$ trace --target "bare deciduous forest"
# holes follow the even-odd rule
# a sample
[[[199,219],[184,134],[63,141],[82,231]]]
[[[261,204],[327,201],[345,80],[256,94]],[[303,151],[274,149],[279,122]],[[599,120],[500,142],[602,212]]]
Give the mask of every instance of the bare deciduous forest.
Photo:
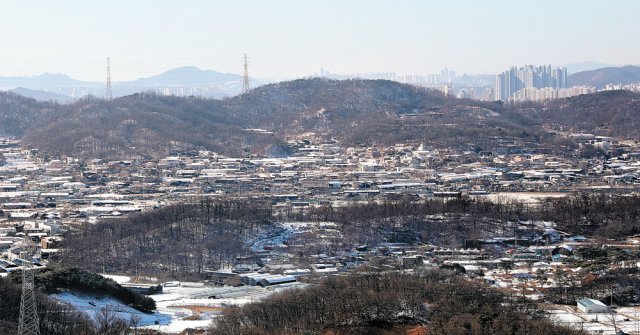
[[[205,199],[132,216],[124,220],[106,220],[95,225],[86,225],[68,235],[65,242],[65,251],[60,260],[63,264],[99,271],[108,271],[145,274],[169,273],[174,274],[197,274],[206,269],[218,269],[224,264],[233,263],[235,257],[249,253],[247,239],[273,227],[277,221],[335,221],[343,235],[342,239],[333,241],[333,250],[349,250],[357,245],[384,241],[391,242],[424,243],[446,246],[464,245],[467,240],[530,233],[526,231],[516,231],[518,222],[530,220],[555,221],[560,230],[570,233],[614,238],[626,236],[640,232],[640,196],[577,195],[547,201],[537,206],[528,206],[518,202],[495,203],[467,198],[445,200],[439,199],[355,204],[345,207],[324,206],[305,211],[275,211],[269,202],[251,201],[215,201]]]
[[[275,295],[264,301],[226,310],[223,316],[217,319],[209,334],[213,335],[232,334],[243,335],[334,334],[381,334],[396,324],[415,325],[429,334],[485,334],[490,335],[513,334],[538,334],[577,335],[583,332],[554,325],[527,303],[506,296],[481,284],[464,279],[448,271],[436,270],[425,270],[415,274],[384,273],[373,270],[347,276],[330,278],[319,284],[303,290],[292,290]]]
[[[51,155],[62,154],[80,157],[95,157],[120,159],[135,158],[145,159],[165,155],[173,150],[209,150],[231,155],[242,155],[254,153],[283,155],[292,150],[285,144],[286,136],[310,132],[338,140],[344,145],[367,144],[389,145],[407,142],[424,142],[436,147],[472,147],[476,150],[492,150],[497,139],[542,146],[552,150],[560,150],[564,144],[561,138],[541,126],[591,132],[598,130],[607,134],[638,138],[633,125],[638,123],[638,94],[630,92],[606,92],[559,100],[548,104],[526,103],[517,105],[467,100],[445,96],[438,92],[383,80],[331,80],[316,78],[297,80],[258,87],[247,94],[221,100],[164,96],[150,93],[136,94],[109,101],[88,97],[69,105],[39,102],[10,93],[0,93],[0,134],[21,137],[25,145]],[[275,133],[263,134],[242,130],[246,128],[262,128]]]

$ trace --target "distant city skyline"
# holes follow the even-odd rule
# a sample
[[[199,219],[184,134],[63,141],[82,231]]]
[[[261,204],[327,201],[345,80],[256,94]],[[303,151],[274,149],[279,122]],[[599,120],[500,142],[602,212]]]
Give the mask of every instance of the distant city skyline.
[[[634,42],[640,31],[635,15],[640,12],[640,3],[632,0],[597,2],[540,0],[536,1],[458,1],[454,4],[431,1],[343,1],[333,0],[306,2],[289,0],[257,1],[132,1],[89,2],[77,0],[35,1],[8,1],[0,4],[0,28],[4,33],[2,52],[0,56],[0,76],[36,75],[43,73],[63,73],[80,80],[100,81],[105,79],[106,58],[111,57],[113,82],[155,75],[175,67],[190,65],[218,71],[238,74],[242,72],[242,55],[248,53],[250,75],[261,78],[292,78],[313,75],[323,68],[337,74],[392,72],[402,75],[428,75],[449,67],[459,74],[497,74],[512,66],[549,64],[560,66],[576,62],[593,61],[617,65],[640,63],[640,45]]]
[[[551,88],[555,89],[567,87],[567,69],[563,67],[554,68],[550,66],[526,66],[522,67],[513,67],[497,75],[495,80],[494,89],[494,99],[505,101],[513,97],[513,95],[522,89],[527,88]]]

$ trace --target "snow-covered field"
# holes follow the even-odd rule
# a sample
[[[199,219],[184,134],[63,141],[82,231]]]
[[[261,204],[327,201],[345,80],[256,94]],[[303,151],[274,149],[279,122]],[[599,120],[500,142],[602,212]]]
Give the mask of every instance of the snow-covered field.
[[[108,297],[98,297],[86,294],[70,292],[50,295],[50,297],[69,305],[80,311],[85,313],[95,320],[97,313],[102,309],[106,309],[118,317],[125,320],[131,320],[134,316],[140,319],[138,325],[152,325],[157,322],[161,324],[166,324],[170,323],[172,316],[161,311],[151,314],[146,314],[124,304],[116,299]]]
[[[254,300],[249,298],[229,299],[210,299],[204,298],[196,299],[184,298],[183,293],[166,293],[150,296],[156,300],[157,308],[156,312],[149,314],[138,311],[113,298],[103,297],[102,298],[84,294],[67,292],[59,294],[55,294],[50,297],[70,305],[76,309],[85,313],[95,320],[96,315],[102,309],[106,309],[116,316],[125,320],[131,320],[138,317],[137,327],[154,329],[169,333],[178,333],[188,328],[205,328],[209,326],[213,318],[221,313],[225,307],[232,305],[240,305]]]
[[[536,204],[546,199],[551,198],[555,198],[566,197],[569,193],[549,192],[498,192],[485,195],[475,197],[481,197],[490,201],[496,202],[517,201],[522,202],[528,204]]]
[[[547,310],[548,316],[552,321],[559,324],[577,329],[581,329],[593,334],[616,334],[616,330],[631,334],[640,334],[640,308],[636,307],[629,307],[619,308],[613,313],[583,313],[579,312],[574,308],[566,306],[558,306],[558,309]]]
[[[129,283],[131,281],[131,277],[128,276],[118,275],[100,274],[104,277],[112,280],[119,284]]]
[[[264,288],[255,286],[233,287],[207,287],[193,283],[184,283],[184,286],[172,287],[164,287],[164,293],[149,296],[156,302],[157,310],[151,314],[142,313],[128,306],[115,299],[107,297],[97,297],[92,295],[70,292],[50,296],[79,310],[86,313],[95,320],[95,316],[101,309],[105,308],[118,317],[127,320],[138,319],[138,327],[158,330],[168,333],[178,333],[188,328],[207,328],[215,317],[221,314],[224,309],[230,306],[237,306],[261,300],[274,293],[294,287],[301,287],[306,285],[299,283]],[[209,299],[209,297],[233,290],[232,297],[219,299]],[[110,276],[122,282],[128,282],[126,276]]]

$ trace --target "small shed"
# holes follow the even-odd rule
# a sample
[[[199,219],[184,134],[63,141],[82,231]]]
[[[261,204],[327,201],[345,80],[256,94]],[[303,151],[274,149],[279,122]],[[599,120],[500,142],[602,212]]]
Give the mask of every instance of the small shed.
[[[605,304],[598,300],[588,298],[584,298],[577,301],[577,307],[581,312],[586,313],[605,313],[609,312],[609,308]]]

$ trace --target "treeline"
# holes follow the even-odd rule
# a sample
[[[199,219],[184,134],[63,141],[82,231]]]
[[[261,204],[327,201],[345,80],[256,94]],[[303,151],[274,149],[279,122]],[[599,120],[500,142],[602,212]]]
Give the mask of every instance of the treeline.
[[[417,200],[408,197],[398,201],[356,203],[346,206],[335,207],[328,205],[310,209],[305,211],[287,211],[278,213],[275,219],[285,221],[328,221],[338,223],[344,237],[345,247],[350,248],[358,244],[367,244],[371,245],[381,242],[424,243],[439,245],[459,245],[471,238],[487,238],[507,232],[511,235],[515,222],[526,217],[529,209],[524,204],[517,202],[508,202],[498,203],[465,197],[448,199],[436,198]]]
[[[608,136],[638,139],[637,125],[640,121],[640,93],[619,90],[617,91],[607,91],[556,100],[536,109],[546,125],[556,128],[570,129],[575,132],[595,133]]]
[[[356,222],[367,222],[371,220],[398,217],[411,217],[428,215],[457,213],[508,219],[525,215],[530,209],[523,204],[515,201],[495,202],[465,197],[447,199],[437,198],[430,198],[422,200],[415,200],[409,196],[398,201],[373,202],[355,203],[345,206],[334,207],[330,205],[312,208],[307,211],[301,212],[290,211],[281,213],[280,219],[291,220],[330,221],[346,224]]]
[[[414,143],[427,142],[436,147],[469,147],[471,143],[480,146],[479,150],[491,150],[496,138],[533,141],[537,141],[544,130],[534,123],[532,118],[497,103],[458,99],[434,90],[421,88],[386,80],[330,80],[322,78],[312,78],[267,85],[255,89],[251,92],[224,101],[226,107],[245,118],[246,122],[254,127],[264,127],[285,135],[308,132],[329,134],[346,146],[361,144],[370,145],[391,145],[408,142]]]
[[[0,133],[24,137],[22,142],[49,154],[64,154],[78,157],[127,158],[146,158],[165,155],[173,150],[209,150],[231,155],[285,153],[289,150],[285,142],[286,136],[310,132],[339,140],[344,145],[387,145],[424,142],[440,147],[479,151],[496,149],[496,138],[530,149],[541,144],[553,152],[563,148],[563,138],[545,130],[542,126],[637,139],[640,105],[637,93],[617,91],[585,95],[544,103],[505,104],[456,99],[434,91],[384,80],[332,80],[312,78],[267,85],[257,88],[246,94],[223,100],[171,97],[151,93],[137,94],[108,101],[89,97],[68,105],[43,103],[8,93],[0,93]],[[275,134],[259,134],[242,130],[248,128],[265,128]]]
[[[532,208],[533,214],[541,219],[558,223],[560,229],[576,234],[581,234],[611,238],[618,238],[640,233],[640,196],[635,194],[631,195],[620,195],[592,194],[590,195],[576,195],[553,199],[549,199],[538,208]]]
[[[46,124],[46,120],[51,114],[56,115],[61,111],[61,106],[57,104],[49,102],[39,102],[33,99],[24,97],[14,93],[0,91],[0,135],[6,135],[20,137],[34,127]]]
[[[91,97],[84,98],[72,104],[59,106],[50,113],[44,115],[39,122],[31,124],[24,129],[23,145],[38,148],[40,152],[52,155],[70,155],[76,157],[94,157],[120,159],[127,158],[149,159],[165,156],[174,151],[209,150],[228,155],[243,155],[247,153],[259,153],[272,146],[285,147],[284,141],[277,137],[243,131],[245,126],[239,116],[231,113],[217,100],[191,97],[187,98],[173,97],[150,93],[142,93],[107,101]],[[41,110],[34,107],[33,113],[22,116],[30,119]],[[0,105],[0,118],[2,115],[2,105]],[[42,104],[40,108],[47,106]]]
[[[270,202],[233,200],[212,200],[207,198],[130,216],[125,219],[104,220],[94,225],[85,225],[67,235],[63,243],[63,251],[59,261],[66,266],[77,267],[94,271],[122,272],[133,274],[166,274],[173,276],[201,273],[204,269],[218,269],[232,264],[237,256],[249,253],[247,240],[265,230],[273,227],[275,221],[329,221],[338,223],[343,236],[342,240],[335,240],[329,249],[349,248],[362,243],[390,242],[459,244],[476,232],[492,230],[488,226],[497,226],[496,221],[488,222],[485,217],[508,219],[517,218],[522,209],[519,204],[498,204],[466,198],[449,200],[435,199],[417,202],[408,200],[395,202],[355,204],[344,207],[325,206],[302,212],[273,210]],[[448,214],[445,220],[430,218],[430,214]]]
[[[385,80],[332,80],[313,78],[267,85],[257,88],[246,94],[222,100],[204,99],[193,97],[173,97],[150,93],[136,94],[107,101],[90,96],[68,105],[46,104],[14,95],[0,96],[0,131],[23,137],[23,143],[50,155],[70,155],[76,157],[95,157],[119,159],[136,158],[146,159],[166,155],[174,150],[182,151],[206,149],[228,155],[265,154],[281,154],[291,152],[285,142],[286,136],[309,132],[325,135],[327,139],[337,139],[344,145],[389,145],[408,142],[428,142],[437,147],[462,147],[466,150],[474,146],[479,150],[491,150],[496,138],[537,142],[546,131],[533,122],[531,117],[497,103],[455,99],[436,91]],[[261,128],[273,131],[273,134],[261,134],[243,130],[247,128]]]
[[[197,274],[206,269],[217,269],[233,263],[236,257],[249,252],[247,242],[251,237],[273,226],[275,221],[328,221],[337,223],[343,237],[334,241],[330,249],[352,248],[356,245],[383,242],[429,243],[437,245],[459,245],[470,239],[533,234],[533,231],[518,231],[518,222],[530,220],[556,221],[559,229],[569,233],[598,237],[618,238],[640,233],[640,196],[574,195],[561,198],[553,198],[534,206],[515,201],[495,202],[464,197],[448,200],[436,198],[416,201],[408,199],[397,201],[358,203],[340,207],[322,206],[302,211],[273,210],[270,202],[203,199],[130,216],[125,219],[106,220],[94,225],[85,225],[67,236],[61,260],[64,264],[91,270],[149,274],[165,273],[172,275]]]
[[[526,303],[513,300],[486,286],[457,276],[451,272],[440,270],[423,270],[413,274],[387,273],[369,270],[342,277],[331,277],[320,283],[301,290],[289,290],[270,297],[263,301],[225,310],[223,316],[217,318],[209,331],[209,335],[228,334],[246,335],[331,334],[381,334],[399,324],[413,325],[429,334],[485,334],[489,335],[514,334],[549,334],[568,335],[585,333],[555,325]]]
[[[214,202],[208,199],[166,207],[153,211],[130,216],[125,220],[106,220],[94,225],[86,225],[66,237],[61,261],[66,265],[97,271],[155,274],[162,273],[176,276],[201,273],[205,269],[216,269],[234,260],[236,256],[244,253],[243,239],[254,234],[271,225],[271,204],[262,202],[232,201],[220,201]]]
[[[359,203],[350,206],[338,207],[325,206],[311,209],[306,212],[295,212],[285,213],[283,219],[302,219],[340,222],[346,225],[378,221],[388,218],[404,218],[399,223],[408,223],[425,216],[440,214],[459,215],[467,228],[473,230],[479,224],[484,225],[482,218],[498,219],[497,225],[508,221],[513,222],[531,220],[551,221],[557,223],[559,229],[569,233],[612,238],[619,238],[640,233],[640,196],[635,194],[625,195],[597,194],[575,194],[564,197],[550,198],[538,204],[530,205],[516,200],[494,201],[464,197],[444,200],[437,198],[415,201],[409,199],[393,202],[382,202]]]

